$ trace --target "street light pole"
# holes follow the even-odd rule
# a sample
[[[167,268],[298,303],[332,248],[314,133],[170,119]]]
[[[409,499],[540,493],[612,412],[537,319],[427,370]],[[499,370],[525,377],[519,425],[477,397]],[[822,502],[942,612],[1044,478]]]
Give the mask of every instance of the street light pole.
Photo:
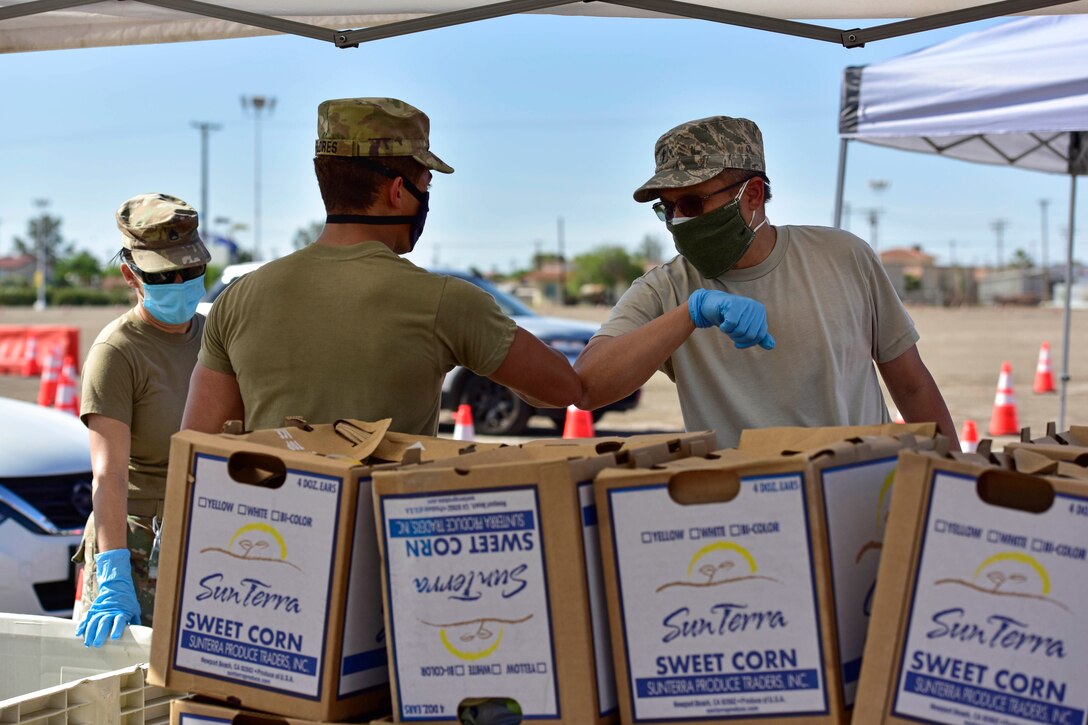
[[[39,229],[36,247],[37,256],[35,277],[37,294],[33,309],[37,311],[43,311],[47,308],[46,295],[46,283],[47,265],[44,229]],[[45,199],[37,199],[33,203],[41,211],[43,217],[49,205],[49,201]]]
[[[1041,252],[1042,282],[1043,286],[1041,298],[1042,302],[1048,302],[1050,297],[1049,288],[1048,242],[1047,236],[1048,216],[1048,211],[1049,199],[1040,199],[1042,232],[1041,241]]]
[[[254,260],[260,260],[261,234],[261,119],[264,112],[271,114],[275,107],[276,97],[254,95],[241,97],[242,109],[246,111],[252,110],[255,123],[254,179]]]
[[[879,222],[879,216],[883,213],[883,209],[876,207],[869,210],[869,218],[872,237],[871,244],[874,250],[878,251],[879,247],[877,237],[877,230]],[[878,198],[890,186],[890,182],[884,179],[870,179],[869,186]]]
[[[210,132],[221,129],[221,125],[208,122],[199,122],[193,121],[190,125],[200,131],[201,139],[201,205],[199,211],[200,227],[202,234],[208,234],[210,215],[208,197],[209,137]]]
[[[566,276],[565,271],[566,267],[565,256],[565,239],[564,220],[562,216],[557,217],[557,238],[559,269],[559,279],[558,304],[561,306],[565,304],[565,294]]]
[[[1003,239],[1004,231],[1008,224],[1007,220],[1002,219],[998,219],[991,222],[991,228],[995,231],[997,240],[997,263],[996,268],[1003,269],[1005,265],[1003,253]]]

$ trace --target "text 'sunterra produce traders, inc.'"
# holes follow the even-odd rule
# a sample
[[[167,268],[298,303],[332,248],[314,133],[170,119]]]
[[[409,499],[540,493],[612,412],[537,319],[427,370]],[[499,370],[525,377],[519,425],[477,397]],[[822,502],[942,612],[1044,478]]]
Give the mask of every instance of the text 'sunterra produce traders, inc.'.
[[[827,713],[828,706],[803,474],[798,472],[741,477],[736,497],[726,502],[683,506],[671,498],[668,482],[607,489],[607,510],[614,542],[614,561],[628,672],[628,686],[634,722]]]
[[[921,556],[893,711],[895,715],[954,725],[985,721],[981,717],[999,715],[1010,723],[1083,723],[1088,705],[1088,691],[1083,685],[1088,668],[1088,630],[1083,625],[1088,562],[1083,531],[1088,521],[1088,497],[1058,494],[1048,512],[1034,513],[990,506],[979,501],[974,478],[938,471],[934,479]]]
[[[548,593],[535,487],[501,490],[456,492],[445,495],[387,496],[382,501],[382,516],[386,523],[385,548],[389,562],[389,617],[399,644],[394,657],[401,716],[449,716],[448,704],[463,700],[464,678],[477,681],[477,692],[516,693],[525,717],[557,717],[557,700]],[[412,625],[397,631],[398,621],[412,620]]]

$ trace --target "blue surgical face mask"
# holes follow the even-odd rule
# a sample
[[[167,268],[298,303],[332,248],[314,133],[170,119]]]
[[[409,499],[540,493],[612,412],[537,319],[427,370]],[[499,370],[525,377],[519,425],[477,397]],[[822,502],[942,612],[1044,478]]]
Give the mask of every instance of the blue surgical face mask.
[[[182,324],[192,319],[196,312],[197,306],[205,291],[203,274],[198,277],[180,283],[155,285],[147,284],[143,285],[143,306],[155,319],[167,324]]]

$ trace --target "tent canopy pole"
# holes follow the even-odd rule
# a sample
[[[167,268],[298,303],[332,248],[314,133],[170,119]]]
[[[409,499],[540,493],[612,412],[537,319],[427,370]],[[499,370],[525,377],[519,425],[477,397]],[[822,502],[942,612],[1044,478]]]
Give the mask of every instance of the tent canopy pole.
[[[1069,214],[1068,223],[1068,237],[1066,253],[1066,281],[1064,293],[1063,336],[1062,365],[1059,416],[1059,431],[1065,431],[1067,389],[1071,378],[1069,370],[1070,348],[1072,287],[1075,279],[1074,256],[1075,212],[1077,178],[1076,174],[1070,174],[1070,183]]]
[[[135,0],[144,4],[177,10],[196,15],[210,17],[287,34],[296,35],[334,43],[337,31],[314,25],[282,19],[274,16],[244,11],[194,0]]]
[[[835,199],[832,226],[841,229],[842,227],[842,218],[844,194],[845,172],[849,139],[845,137],[840,137],[840,148],[839,152]]]
[[[370,28],[346,31],[337,34],[335,41],[339,47],[356,47],[361,43],[428,30],[449,27],[456,25],[571,4],[571,0],[508,0],[502,2],[475,7],[462,10],[436,14],[427,17],[375,26]]]

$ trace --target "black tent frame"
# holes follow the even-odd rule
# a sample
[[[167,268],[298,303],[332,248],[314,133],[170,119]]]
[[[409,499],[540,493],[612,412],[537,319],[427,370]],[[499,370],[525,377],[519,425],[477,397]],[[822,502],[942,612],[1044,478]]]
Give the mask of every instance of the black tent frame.
[[[917,18],[887,23],[867,28],[842,29],[711,7],[678,0],[582,0],[582,2],[599,2],[663,14],[767,31],[839,44],[846,48],[864,47],[867,43],[971,22],[1047,8],[1069,3],[1076,0],[1003,0]],[[333,29],[195,0],[114,0],[120,2],[135,2],[328,42],[340,48],[353,48],[362,43],[429,30],[572,4],[571,0],[511,0],[360,29]],[[9,19],[102,3],[104,0],[32,0],[0,8],[0,22]]]

